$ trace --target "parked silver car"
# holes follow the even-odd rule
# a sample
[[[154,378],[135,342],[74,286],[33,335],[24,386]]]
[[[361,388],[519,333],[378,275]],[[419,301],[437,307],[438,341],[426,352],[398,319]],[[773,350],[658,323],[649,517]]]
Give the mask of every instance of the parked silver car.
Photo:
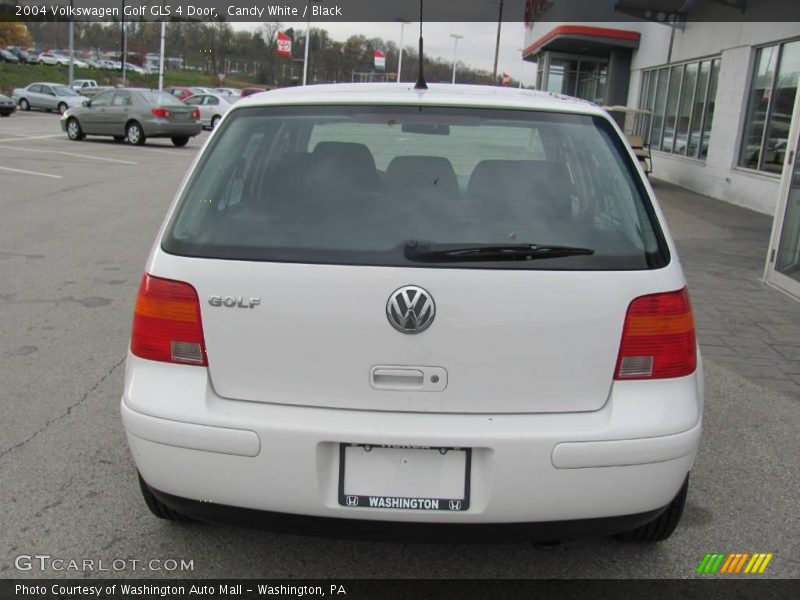
[[[203,126],[214,129],[223,116],[231,107],[235,101],[233,97],[217,94],[197,94],[183,100],[184,103],[198,109],[200,114],[200,120]]]
[[[219,94],[223,96],[231,96],[237,98],[241,97],[241,89],[237,88],[224,87],[214,88],[215,93]]]
[[[82,105],[71,109],[62,115],[61,126],[71,140],[80,141],[87,135],[101,135],[112,136],[115,141],[121,142],[126,140],[133,145],[143,145],[148,137],[170,137],[175,146],[185,146],[190,138],[202,132],[198,108],[189,107],[168,93],[138,88],[121,88],[99,94],[90,100],[84,99]]]
[[[24,88],[17,88],[13,90],[12,97],[22,110],[39,109],[51,111],[56,110],[62,114],[70,108],[81,104],[84,97],[65,85],[59,83],[43,82],[35,82]]]

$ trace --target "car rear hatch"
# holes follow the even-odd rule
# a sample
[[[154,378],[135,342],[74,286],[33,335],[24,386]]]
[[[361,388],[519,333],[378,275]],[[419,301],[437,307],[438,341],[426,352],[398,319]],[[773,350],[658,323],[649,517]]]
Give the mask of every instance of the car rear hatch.
[[[319,116],[319,140],[305,119],[297,119],[297,132],[286,128],[297,115],[233,109],[190,181],[153,264],[153,275],[190,282],[198,292],[211,384],[223,398],[270,403],[366,410],[473,413],[540,413],[594,411],[603,406],[610,395],[628,305],[637,296],[681,287],[680,270],[666,268],[668,253],[652,207],[627,157],[612,159],[583,174],[575,173],[584,149],[595,157],[626,150],[611,126],[581,116],[578,127],[562,130],[560,116],[540,115],[520,124],[518,115],[494,114],[485,134],[466,109],[453,116],[444,109],[430,110],[434,125],[420,125],[419,114],[393,107],[389,119],[355,116],[352,131],[339,114]],[[409,237],[431,239],[440,227],[434,201],[456,207],[446,227],[468,220],[471,226],[445,232],[452,240],[477,236],[484,241],[539,238],[593,248],[590,253],[545,256],[538,247],[526,259],[463,260],[463,252],[427,263],[408,253]],[[514,198],[518,182],[534,171],[545,175],[533,187],[564,177],[556,190],[569,189],[565,202],[576,203],[579,195],[602,194],[604,203],[590,221],[576,223],[568,204],[556,220],[527,228],[510,209],[481,195],[486,183],[493,197]],[[399,330],[391,321],[391,302],[397,290],[415,285],[431,297],[436,310],[427,328],[417,333]],[[414,189],[414,178],[450,152],[447,161],[457,170],[447,200]],[[562,144],[559,135],[576,139],[564,170],[528,141],[533,126],[540,143]],[[369,169],[338,191],[374,134],[375,146],[368,147],[380,174],[374,182]],[[506,159],[484,155],[488,134],[500,146],[519,132],[515,128],[526,128],[523,147],[512,143]],[[607,203],[626,196],[619,210],[635,215],[629,227],[606,216]],[[277,156],[265,146],[294,133],[300,138],[302,153],[283,148]],[[624,187],[601,189],[602,173],[615,169],[614,178],[629,178]],[[450,180],[439,174],[419,177],[439,195]],[[471,144],[478,156],[462,165],[455,154]],[[319,203],[311,203],[317,170],[324,169]],[[350,213],[354,189],[371,188]],[[413,160],[395,160],[410,139]],[[532,207],[539,220],[556,219],[544,207]],[[324,171],[326,151],[334,158],[335,170]],[[423,211],[425,220],[408,217],[408,207]],[[359,134],[359,143],[335,141],[354,134]],[[411,125],[402,131],[395,125],[408,116]],[[414,204],[417,192],[426,204]]]
[[[198,290],[211,380],[216,392],[226,398],[299,405],[373,410],[478,413],[591,411],[604,406],[610,392],[626,311],[631,299],[646,289],[625,275],[615,277],[597,273],[521,272],[407,269],[265,263],[203,261],[194,268],[175,266]],[[385,309],[394,290],[411,283],[427,290],[437,306],[433,323],[423,332],[414,336],[398,332],[390,323]],[[378,380],[376,366],[391,374],[397,369],[397,379]],[[433,376],[439,376],[441,386],[430,385]]]

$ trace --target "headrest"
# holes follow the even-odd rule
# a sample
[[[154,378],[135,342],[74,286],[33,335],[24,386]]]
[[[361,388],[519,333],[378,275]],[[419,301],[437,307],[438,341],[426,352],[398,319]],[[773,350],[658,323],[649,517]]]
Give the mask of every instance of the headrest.
[[[347,185],[357,185],[367,189],[374,189],[378,183],[378,177],[374,157],[366,145],[359,143],[324,141],[316,144],[312,154],[312,165],[325,177],[335,177],[329,182],[333,185],[340,183]]]
[[[521,214],[544,212],[544,216],[565,217],[571,213],[571,197],[575,191],[565,165],[556,161],[512,160],[485,160],[475,166],[468,185],[468,195],[473,199],[489,205],[511,209]]]
[[[388,188],[393,191],[406,189],[419,190],[423,189],[442,193],[448,195],[457,195],[459,191],[458,183],[455,172],[451,163],[448,159],[442,157],[413,155],[411,156],[399,156],[392,159],[387,168],[385,181]]]

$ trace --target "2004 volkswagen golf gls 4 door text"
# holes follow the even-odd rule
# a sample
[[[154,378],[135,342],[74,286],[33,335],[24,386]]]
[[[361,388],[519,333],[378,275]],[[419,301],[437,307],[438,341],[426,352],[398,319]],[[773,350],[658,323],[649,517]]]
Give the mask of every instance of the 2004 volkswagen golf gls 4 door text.
[[[148,259],[136,302],[121,413],[147,505],[156,516],[311,527],[311,531],[351,534],[482,532],[547,540],[611,533],[630,541],[658,541],[670,536],[680,518],[701,430],[703,380],[685,280],[662,215],[635,158],[609,116],[592,104],[548,94],[488,87],[437,85],[423,91],[400,85],[346,84],[275,91],[236,103],[210,138],[177,196]]]

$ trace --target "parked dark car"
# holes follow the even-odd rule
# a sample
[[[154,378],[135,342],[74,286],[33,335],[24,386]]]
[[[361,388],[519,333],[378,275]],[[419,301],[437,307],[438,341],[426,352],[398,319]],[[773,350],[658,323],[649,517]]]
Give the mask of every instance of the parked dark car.
[[[246,97],[261,92],[268,91],[266,88],[256,87],[243,88],[241,92],[241,97]]]
[[[10,51],[5,49],[0,48],[0,61],[6,63],[19,64],[20,60],[17,56]]]
[[[38,62],[37,57],[30,54],[20,48],[10,47],[6,49],[13,54],[19,59],[20,63],[29,64],[37,64]]]
[[[7,96],[0,94],[0,116],[6,117],[15,112],[16,108],[16,104],[12,99]]]
[[[87,135],[99,135],[112,136],[116,142],[128,141],[131,145],[143,145],[149,137],[170,138],[175,146],[185,146],[191,138],[202,132],[198,109],[188,106],[170,94],[141,88],[120,88],[99,94],[90,100],[84,100],[82,105],[72,108],[62,115],[61,126],[71,140],[76,141],[82,140]]]

